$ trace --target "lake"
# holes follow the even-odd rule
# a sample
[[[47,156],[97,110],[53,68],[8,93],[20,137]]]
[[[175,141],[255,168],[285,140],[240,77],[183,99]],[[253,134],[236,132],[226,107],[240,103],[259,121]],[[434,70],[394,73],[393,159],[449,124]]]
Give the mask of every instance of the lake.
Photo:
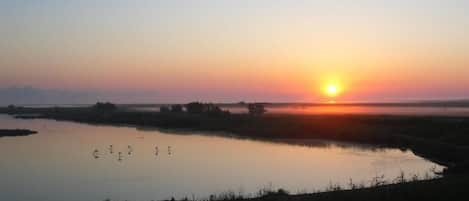
[[[408,178],[415,174],[422,178],[435,176],[433,171],[441,171],[444,167],[417,156],[411,152],[358,145],[320,141],[300,142],[288,141],[271,142],[231,137],[225,137],[220,133],[161,131],[153,129],[138,129],[130,127],[101,126],[41,119],[15,119],[5,115],[0,115],[0,128],[20,128],[36,130],[39,134],[23,137],[0,137],[0,190],[0,200],[17,201],[29,200],[40,201],[101,201],[108,198],[114,200],[145,201],[187,197],[206,198],[211,195],[231,191],[252,197],[262,188],[285,189],[293,193],[323,190],[332,184],[346,186],[351,178],[354,183],[370,185],[372,178],[383,175],[386,181],[391,182],[403,171]]]

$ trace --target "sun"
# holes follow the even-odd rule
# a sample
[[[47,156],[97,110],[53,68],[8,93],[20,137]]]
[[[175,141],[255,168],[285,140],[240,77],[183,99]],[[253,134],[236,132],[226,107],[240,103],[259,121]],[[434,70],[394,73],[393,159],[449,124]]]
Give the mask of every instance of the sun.
[[[335,97],[339,95],[341,91],[339,86],[336,84],[330,84],[326,85],[326,86],[324,90],[325,94],[330,97]]]

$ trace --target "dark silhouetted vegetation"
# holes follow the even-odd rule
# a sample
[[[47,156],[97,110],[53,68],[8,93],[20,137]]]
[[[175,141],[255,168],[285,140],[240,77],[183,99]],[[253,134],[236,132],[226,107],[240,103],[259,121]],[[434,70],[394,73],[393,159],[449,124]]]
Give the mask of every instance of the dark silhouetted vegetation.
[[[179,104],[174,104],[176,105],[172,105],[171,108],[171,112],[177,112],[175,113],[182,112],[183,112],[183,106]]]
[[[23,129],[0,129],[0,137],[5,137],[10,136],[8,137],[23,136],[27,136],[32,134],[36,134],[37,132],[35,131]]]
[[[205,107],[203,103],[197,102],[192,102],[185,105],[185,106],[188,113],[199,114],[203,113],[205,111]]]
[[[167,106],[166,105],[160,106],[160,112],[165,113],[174,112],[172,113],[177,113],[184,112],[183,107],[183,105],[177,104],[173,104],[175,105]]]
[[[249,114],[254,115],[261,115],[268,111],[265,108],[263,104],[259,103],[252,103],[247,105]]]
[[[196,114],[206,114],[212,116],[219,116],[227,115],[231,114],[227,111],[222,110],[220,107],[215,105],[216,104],[208,103],[192,102],[185,105],[187,113]]]
[[[311,200],[318,201],[338,201],[349,200],[353,201],[374,200],[392,201],[396,200],[409,201],[425,200],[432,201],[461,200],[465,200],[466,196],[466,189],[469,182],[469,175],[459,176],[449,176],[445,178],[433,178],[429,177],[423,178],[415,175],[408,179],[402,179],[400,175],[392,182],[386,182],[380,179],[381,177],[372,178],[369,185],[361,183],[351,183],[346,187],[330,183],[325,189],[315,191],[310,193],[306,192],[300,192],[296,194],[292,194],[285,190],[280,188],[276,190],[271,187],[265,187],[260,190],[254,195],[246,195],[232,191],[223,192],[217,195],[211,195],[207,198],[192,199],[184,198],[179,201],[189,200],[208,201],[307,201]],[[170,200],[177,200],[173,198]]]
[[[117,106],[115,104],[108,102],[98,102],[92,107],[96,110],[101,111],[113,111],[117,110]]]
[[[166,106],[160,106],[160,112],[167,113],[171,111],[170,107]]]

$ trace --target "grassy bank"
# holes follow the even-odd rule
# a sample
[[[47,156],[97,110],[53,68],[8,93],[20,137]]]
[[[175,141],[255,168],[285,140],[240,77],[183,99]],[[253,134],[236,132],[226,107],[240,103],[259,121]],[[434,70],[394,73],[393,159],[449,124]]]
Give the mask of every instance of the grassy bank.
[[[269,194],[256,198],[251,198],[243,199],[241,200],[262,201],[304,201],[308,200],[321,201],[341,201],[345,200],[352,201],[374,200],[378,201],[392,201],[396,200],[403,201],[414,201],[418,200],[437,201],[460,200],[466,200],[468,196],[467,193],[467,186],[469,183],[469,176],[465,175],[461,176],[448,176],[444,178],[425,181],[415,181],[396,184],[384,185],[374,187],[357,189],[345,190],[337,189],[332,191],[319,193],[294,195],[290,195],[282,193],[275,193]]]

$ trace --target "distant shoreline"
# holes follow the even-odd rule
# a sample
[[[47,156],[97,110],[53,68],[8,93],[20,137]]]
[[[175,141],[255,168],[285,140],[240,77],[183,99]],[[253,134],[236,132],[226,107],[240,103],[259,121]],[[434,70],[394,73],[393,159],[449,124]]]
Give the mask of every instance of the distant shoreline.
[[[374,107],[378,106],[383,107],[469,107],[469,100],[460,100],[440,101],[436,100],[410,101],[394,102],[390,101],[376,102],[336,102],[332,103],[324,102],[310,102],[312,103],[304,102],[262,102],[268,107],[280,107],[291,106],[295,107],[316,106],[367,106]],[[138,103],[134,104],[118,104],[119,106],[124,107],[157,107],[165,105],[170,105],[175,103],[165,103],[151,104],[143,103],[139,104]],[[214,104],[223,107],[237,107],[244,106],[244,104],[240,103],[216,103]]]
[[[469,107],[469,99],[440,100],[427,100],[424,99],[420,100],[398,101],[372,101],[368,102],[352,101],[346,101],[342,102],[340,101],[332,103],[326,102],[261,102],[268,107],[280,107],[291,106],[295,107],[314,106],[361,106],[368,107],[366,106],[375,107],[377,106],[382,107]],[[44,108],[49,107],[88,107],[93,105],[93,103],[76,104],[70,103],[46,103],[42,104],[19,104],[16,106],[31,107],[42,107]],[[178,103],[171,103],[124,103],[116,104],[120,107],[126,108],[127,107],[159,107],[159,106],[176,104]],[[223,107],[237,107],[244,106],[241,102],[237,102],[227,103],[219,102],[213,104]],[[4,104],[0,106],[1,107],[5,107],[9,104]]]

